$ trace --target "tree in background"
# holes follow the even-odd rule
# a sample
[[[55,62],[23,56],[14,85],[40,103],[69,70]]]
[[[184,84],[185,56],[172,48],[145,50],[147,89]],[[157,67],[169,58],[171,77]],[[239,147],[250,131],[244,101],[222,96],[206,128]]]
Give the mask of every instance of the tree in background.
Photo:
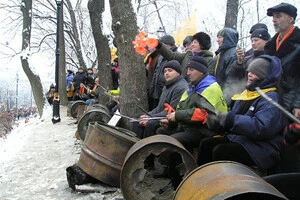
[[[32,88],[33,93],[40,117],[41,116],[43,115],[43,109],[45,101],[45,98],[43,94],[43,88],[41,82],[40,77],[32,71],[29,65],[28,58],[30,55],[30,50],[31,32],[32,14],[31,16],[32,10],[32,0],[22,0],[21,5],[21,10],[23,14],[23,21],[22,42],[22,52],[23,52],[20,57],[23,69],[28,78]]]
[[[143,65],[143,60],[141,56],[136,53],[133,47],[132,42],[135,38],[138,32],[138,29],[136,21],[136,15],[133,11],[131,0],[125,0],[121,1],[115,0],[110,0],[111,11],[112,15],[112,27],[115,38],[116,43],[118,50],[119,61],[121,73],[120,79],[121,91],[120,96],[121,94],[121,105],[120,109],[123,114],[128,115],[132,115],[140,111],[138,106],[145,108],[147,107],[147,98],[146,73],[145,69]]]
[[[225,27],[234,28],[232,29],[237,29],[237,24],[238,12],[239,4],[239,0],[227,0],[226,12],[225,23]]]
[[[102,17],[101,13],[102,14],[104,10],[104,0],[89,0],[88,5],[89,12],[90,16],[90,21],[94,38],[97,54],[98,67],[100,84],[102,86],[105,88],[112,88],[111,65],[110,61],[111,59],[111,55],[109,46],[108,39],[107,37],[103,35],[102,25],[103,25]],[[104,90],[100,90],[99,97],[99,102],[104,105],[109,101],[109,97],[108,96],[104,94]]]

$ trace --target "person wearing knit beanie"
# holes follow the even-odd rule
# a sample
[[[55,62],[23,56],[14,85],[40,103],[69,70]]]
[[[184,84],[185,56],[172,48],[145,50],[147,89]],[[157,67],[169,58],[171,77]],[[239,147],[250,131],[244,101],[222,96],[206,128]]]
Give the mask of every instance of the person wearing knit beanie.
[[[208,66],[207,62],[203,57],[199,56],[195,56],[191,58],[187,65],[187,68],[193,68],[203,73],[203,74],[207,74],[208,70]]]
[[[197,40],[199,44],[200,44],[202,48],[201,50],[209,50],[211,47],[211,39],[209,35],[203,32],[199,32],[194,35],[193,34],[193,39],[191,40],[195,41],[193,40]]]
[[[267,41],[271,38],[270,35],[266,29],[260,28],[261,29],[256,29],[251,35],[251,39],[254,38],[259,38],[263,40]]]
[[[175,42],[174,38],[170,35],[165,35],[159,39],[159,42],[161,42],[167,45],[174,46],[175,46]]]
[[[266,59],[262,58],[256,58],[258,59],[254,59],[250,64],[247,70],[249,72],[256,75],[259,79],[260,80],[261,80],[265,79],[269,71],[270,66],[270,62]],[[250,83],[254,82],[252,81],[254,80],[250,79]],[[249,85],[249,81],[248,79],[248,83]],[[249,75],[248,76],[249,78]]]
[[[251,35],[255,30],[260,29],[265,29],[268,33],[268,28],[266,24],[262,23],[256,23],[258,24],[254,24],[251,28],[249,32]]]
[[[179,62],[176,60],[171,60],[169,61],[165,64],[163,69],[167,68],[171,68],[178,72],[181,76],[182,73],[181,66]]]

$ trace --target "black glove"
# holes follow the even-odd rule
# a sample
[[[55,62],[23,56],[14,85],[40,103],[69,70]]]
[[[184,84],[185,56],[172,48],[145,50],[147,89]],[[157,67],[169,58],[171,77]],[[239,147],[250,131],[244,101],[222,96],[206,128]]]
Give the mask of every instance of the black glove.
[[[219,134],[224,134],[225,130],[224,129],[225,122],[227,114],[228,113],[220,113],[222,112],[215,114],[217,115],[212,114],[208,115],[206,121],[208,128],[214,131]]]
[[[300,125],[295,123],[289,125],[285,128],[284,133],[284,139],[287,144],[291,144],[292,145],[297,144],[295,143],[300,142]]]

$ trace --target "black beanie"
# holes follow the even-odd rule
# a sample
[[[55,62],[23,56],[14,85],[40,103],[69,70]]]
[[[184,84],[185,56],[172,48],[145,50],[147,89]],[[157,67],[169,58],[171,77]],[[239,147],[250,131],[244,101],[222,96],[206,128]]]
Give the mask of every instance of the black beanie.
[[[208,66],[207,62],[203,57],[199,56],[195,56],[191,58],[187,65],[187,69],[188,67],[193,68],[205,74],[208,72]]]
[[[193,36],[193,40],[197,40],[199,43],[203,48],[202,50],[209,50],[211,47],[211,39],[209,35],[203,32],[199,32],[194,35]]]
[[[248,68],[247,71],[250,72],[251,72],[259,77],[260,79],[261,80],[265,79],[269,71],[270,65],[270,61],[266,59],[262,58],[256,58],[250,63]]]
[[[174,46],[175,45],[175,41],[173,37],[170,35],[165,35],[159,39],[159,41],[165,44],[170,44],[168,45]]]
[[[171,68],[178,72],[180,74],[182,74],[181,66],[179,62],[176,60],[172,60],[168,61],[164,66],[163,69],[167,68]]]
[[[258,23],[254,25],[253,25],[250,30],[249,33],[252,34],[255,30],[260,29],[266,29],[264,30],[268,31],[268,28],[266,24],[262,23]]]
[[[267,30],[262,28],[258,29],[256,29],[251,35],[251,39],[254,38],[259,38],[265,40],[267,40],[268,41],[271,37]]]

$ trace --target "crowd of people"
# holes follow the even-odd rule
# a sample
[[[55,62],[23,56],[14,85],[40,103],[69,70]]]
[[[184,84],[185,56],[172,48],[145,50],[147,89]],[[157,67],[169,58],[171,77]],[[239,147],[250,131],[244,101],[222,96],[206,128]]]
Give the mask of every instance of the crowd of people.
[[[272,38],[268,32],[268,27],[262,23],[255,24],[251,27],[250,36],[252,46],[251,50],[244,52],[237,44],[239,39],[238,32],[231,28],[226,27],[220,30],[216,36],[219,47],[215,54],[211,51],[211,36],[203,31],[191,36],[187,36],[183,42],[185,52],[177,52],[174,39],[171,35],[166,35],[159,39],[156,46],[147,47],[148,53],[144,59],[148,74],[148,88],[149,112],[138,114],[139,122],[132,123],[131,129],[141,139],[157,134],[165,134],[175,138],[192,154],[196,151],[198,166],[212,161],[225,160],[235,161],[258,169],[265,172],[300,172],[300,151],[292,146],[300,141],[300,124],[294,124],[292,119],[283,114],[278,107],[271,103],[262,96],[260,91],[300,120],[300,89],[299,85],[300,77],[300,29],[294,25],[297,15],[297,8],[285,2],[267,9],[267,15],[271,17],[276,33]],[[173,179],[168,187],[176,188],[180,182],[179,177]],[[153,117],[166,117],[159,121]],[[148,159],[145,165],[149,166],[152,162]],[[285,164],[280,163],[284,160]]]
[[[235,161],[265,171],[273,171],[280,168],[280,172],[300,172],[300,151],[290,146],[299,143],[300,136],[300,125],[292,125],[293,121],[282,113],[278,108],[263,97],[260,92],[262,92],[300,120],[300,54],[300,29],[294,25],[297,15],[297,8],[285,2],[267,9],[267,15],[271,17],[276,33],[272,38],[269,33],[267,26],[262,23],[254,24],[249,31],[252,48],[246,52],[237,46],[239,39],[238,32],[234,29],[226,27],[218,31],[217,36],[212,36],[202,31],[186,37],[183,42],[184,52],[178,52],[174,38],[170,35],[166,35],[157,40],[157,45],[148,46],[144,61],[147,73],[147,87],[149,105],[148,112],[138,114],[139,121],[131,123],[131,130],[141,139],[157,134],[164,134],[176,138],[186,149],[193,154],[196,150],[198,166],[212,161],[225,160]],[[66,78],[68,97],[69,101],[83,100],[90,105],[98,102],[99,90],[99,79],[91,67],[85,73],[84,68],[80,68],[73,78],[73,72],[69,70]],[[118,59],[116,59],[112,68],[113,88],[116,93],[120,92]],[[214,54],[211,50],[211,36],[217,38],[218,48]],[[170,187],[176,188],[180,181],[172,179]],[[282,159],[289,165],[280,165]],[[150,118],[154,117],[165,117],[161,120]],[[116,102],[109,108],[118,107]],[[297,152],[288,154],[292,151]]]
[[[92,68],[84,69],[83,67],[79,67],[77,72],[75,74],[72,70],[68,69],[66,73],[66,91],[67,97],[70,102],[81,100],[85,101],[87,105],[91,105],[99,103],[99,97],[100,89],[105,89],[100,85],[99,78],[97,74],[97,68]],[[119,109],[119,98],[118,96],[120,92],[119,82],[120,70],[118,63],[118,58],[115,58],[112,64],[111,72],[112,78],[112,90],[106,91],[107,95],[112,96],[111,101],[107,103],[107,107],[108,107],[112,114]],[[50,105],[54,104],[53,103],[55,88],[54,84],[51,84],[49,90],[46,94],[47,100]]]

